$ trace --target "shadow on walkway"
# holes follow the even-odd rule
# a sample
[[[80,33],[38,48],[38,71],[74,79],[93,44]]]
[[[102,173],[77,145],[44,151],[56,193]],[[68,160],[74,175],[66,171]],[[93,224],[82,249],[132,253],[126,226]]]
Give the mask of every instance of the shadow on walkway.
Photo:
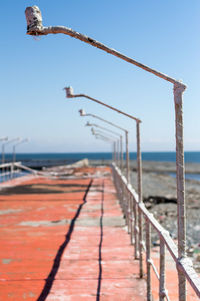
[[[72,233],[74,229],[75,223],[82,209],[82,208],[87,201],[86,202],[86,198],[92,184],[93,180],[91,180],[88,186],[84,196],[83,199],[83,203],[79,205],[79,206],[75,215],[70,224],[70,226],[67,234],[65,240],[61,246],[60,246],[56,256],[54,260],[54,263],[50,272],[46,280],[45,286],[44,287],[40,295],[37,300],[38,301],[45,301],[52,287],[53,283],[54,280],[60,265],[61,258],[64,251],[70,241]]]
[[[101,290],[102,272],[102,252],[103,234],[103,224],[104,206],[104,182],[103,180],[102,187],[102,192],[101,205],[101,209],[100,226],[100,235],[99,252],[99,260],[98,258],[99,264],[99,272],[98,281],[97,294],[96,301],[99,301],[100,299]]]

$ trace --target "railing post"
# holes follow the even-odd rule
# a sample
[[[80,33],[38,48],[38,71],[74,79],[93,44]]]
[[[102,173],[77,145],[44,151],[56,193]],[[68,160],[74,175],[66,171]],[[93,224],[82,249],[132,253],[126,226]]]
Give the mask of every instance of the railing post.
[[[152,297],[151,280],[151,262],[150,264],[151,256],[151,226],[149,222],[147,216],[146,219],[146,260],[147,278],[147,301],[152,301]]]
[[[120,169],[120,141],[121,140],[117,139],[117,164]]]
[[[135,199],[134,200],[134,232],[135,248],[134,252],[135,254],[135,259],[138,259],[138,210],[137,205]]]
[[[126,133],[126,177],[127,181],[126,198],[126,221],[128,228],[128,233],[130,233],[130,197],[128,193],[128,186],[130,182],[130,173],[129,158],[128,139],[128,131],[124,132]]]
[[[139,203],[143,202],[142,197],[142,168],[141,157],[140,138],[140,122],[138,121],[136,122],[137,140],[137,166],[138,190]],[[143,245],[142,247],[143,241],[143,227],[142,216],[140,208],[138,206],[138,217],[139,235],[139,251],[140,269],[140,278],[144,277],[143,276]]]
[[[118,168],[118,140],[116,140],[116,165]]]
[[[14,176],[14,163],[11,163],[11,167],[9,168],[11,168],[10,175],[11,180]]]
[[[126,223],[128,230],[128,234],[129,232],[129,221],[128,217],[129,213],[129,201],[128,197],[127,184],[125,184],[125,201],[124,199],[125,203],[125,209]]]
[[[128,133],[126,130],[126,171],[127,177],[126,175],[127,180],[127,184],[129,184],[130,180],[130,176],[129,165],[129,157],[128,142]]]
[[[131,193],[130,196],[130,211],[131,209],[130,216],[130,231],[131,241],[131,245],[135,244],[133,243],[133,239],[134,235],[133,236],[134,230],[133,226],[134,216],[134,212],[133,197]]]
[[[116,159],[116,142],[114,142],[114,161],[117,166]]]
[[[160,273],[159,290],[159,301],[164,301],[166,296],[165,285],[165,246],[164,242],[162,238],[160,238]]]
[[[123,168],[123,139],[121,134],[120,136],[120,147],[121,161],[120,168],[121,166],[121,172]]]
[[[131,202],[131,197],[130,193],[128,189],[128,185],[127,188],[127,206],[128,222],[128,232],[130,235],[131,231],[131,221],[132,217]]]
[[[2,145],[2,164],[6,163],[5,162],[5,147],[3,143]],[[4,182],[4,167],[2,167],[2,182]]]
[[[140,138],[140,122],[138,122],[136,123],[137,139],[137,169],[138,185],[138,190],[139,202],[142,202],[142,166],[141,155]]]
[[[125,207],[124,203],[125,195],[125,190],[124,183],[120,181],[121,183],[120,182],[121,192],[121,206],[123,213],[124,217],[125,215]]]
[[[127,224],[127,188],[126,184],[123,183],[124,191],[123,200],[124,212],[126,224]]]
[[[113,142],[112,149],[112,160],[115,164],[114,157],[114,149],[115,147],[114,146],[115,142]]]
[[[184,166],[184,159],[183,136],[183,123],[182,100],[182,95],[186,87],[181,84],[174,84],[174,92],[175,114],[176,136],[176,165],[177,197],[177,208],[178,244],[178,252],[179,260],[186,256],[186,227],[185,206],[185,184],[184,173],[185,173]],[[178,268],[179,288],[179,301],[186,301],[186,279],[184,273]]]

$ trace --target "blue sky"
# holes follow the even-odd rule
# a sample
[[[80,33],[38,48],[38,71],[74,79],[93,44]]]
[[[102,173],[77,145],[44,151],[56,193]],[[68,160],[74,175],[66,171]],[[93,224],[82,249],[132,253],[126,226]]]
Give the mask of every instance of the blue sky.
[[[78,110],[83,108],[89,113],[94,113],[130,130],[130,150],[136,150],[135,135],[135,123],[128,119],[99,105],[83,99],[77,100],[66,100],[63,88],[69,85],[73,86],[75,93],[85,93],[130,114],[142,119],[141,132],[142,151],[148,151],[175,150],[173,85],[89,45],[64,35],[50,35],[42,37],[37,40],[32,37],[26,35],[26,24],[24,12],[26,6],[38,5],[42,12],[44,25],[64,25],[89,36],[129,56],[138,61],[184,82],[188,87],[184,94],[184,132],[185,150],[200,150],[200,94],[199,90],[200,68],[200,1],[173,0],[163,1],[159,0],[133,1],[103,0],[99,1],[89,0],[61,0],[57,1],[37,0],[33,1],[25,0],[16,1],[2,0],[1,5],[2,14],[1,19],[0,58],[1,104],[1,136],[30,138],[30,142],[20,146],[18,151],[25,152],[72,152],[105,151],[109,150],[109,146],[103,142],[94,139],[90,132],[89,128],[84,126],[89,119],[79,117]]]

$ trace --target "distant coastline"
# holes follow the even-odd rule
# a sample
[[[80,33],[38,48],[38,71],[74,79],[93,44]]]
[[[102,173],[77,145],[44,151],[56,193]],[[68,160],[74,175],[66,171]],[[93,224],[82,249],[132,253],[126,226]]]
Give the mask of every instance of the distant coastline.
[[[16,159],[20,161],[26,161],[45,160],[43,161],[50,160],[48,161],[54,160],[59,161],[74,162],[86,158],[90,160],[112,160],[112,152],[99,152],[67,153],[55,153],[57,152],[49,153],[42,152],[40,153],[16,153]],[[171,162],[176,162],[176,153],[172,151],[167,152],[163,151],[161,152],[142,152],[142,159],[145,161],[150,161]],[[185,162],[188,163],[192,162],[195,163],[200,163],[200,151],[185,151]],[[137,155],[136,152],[130,152],[130,160],[136,160]],[[7,161],[12,161],[12,154],[8,153],[5,157]],[[124,157],[125,159],[125,152]],[[0,157],[1,160],[1,154]]]

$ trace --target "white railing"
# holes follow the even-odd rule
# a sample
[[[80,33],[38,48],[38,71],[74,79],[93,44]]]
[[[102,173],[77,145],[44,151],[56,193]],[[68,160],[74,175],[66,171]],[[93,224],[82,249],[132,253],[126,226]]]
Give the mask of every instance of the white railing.
[[[146,208],[143,202],[140,202],[137,194],[131,185],[132,184],[128,184],[127,180],[118,167],[113,163],[113,172],[114,180],[118,195],[121,207],[123,211],[130,234],[131,238],[131,243],[133,243],[135,248],[135,258],[140,260],[140,270],[143,264],[143,254],[137,254],[142,251],[146,253],[147,288],[147,300],[152,301],[151,274],[153,270],[159,281],[159,300],[170,300],[167,291],[165,281],[166,272],[165,269],[165,249],[167,248],[176,265],[177,271],[181,271],[185,276],[198,297],[200,297],[200,279],[193,267],[191,260],[187,256],[179,259],[178,252],[178,248],[167,230],[163,228],[150,212]],[[151,226],[156,231],[160,239],[160,269],[158,272],[151,256]],[[143,222],[139,223],[139,216],[141,215]],[[186,295],[186,291],[181,292],[182,297]],[[144,242],[143,238],[143,232],[146,238]],[[143,225],[145,222],[145,227],[138,225]],[[139,274],[141,278],[141,273],[139,270]],[[181,300],[181,296],[179,296],[179,300]]]
[[[0,183],[2,183],[10,180],[19,176],[21,175],[19,174],[23,171],[29,172],[34,174],[38,174],[39,172],[25,166],[20,163],[22,162],[14,162],[16,163],[11,162],[9,163],[0,164]]]
[[[15,177],[20,173],[20,169],[19,169],[17,164],[21,164],[21,162],[17,162],[15,163],[5,163],[0,165],[0,181],[1,183],[10,180]]]
[[[31,174],[40,176],[41,177],[49,177],[54,178],[58,176],[58,173],[45,171],[41,171],[35,170],[26,166],[21,164],[21,162],[14,162],[16,163],[11,162],[10,163],[0,164],[0,183],[4,182],[11,180],[16,177],[22,176],[25,174],[22,172],[26,172],[27,174]],[[21,176],[20,174],[21,172]]]

